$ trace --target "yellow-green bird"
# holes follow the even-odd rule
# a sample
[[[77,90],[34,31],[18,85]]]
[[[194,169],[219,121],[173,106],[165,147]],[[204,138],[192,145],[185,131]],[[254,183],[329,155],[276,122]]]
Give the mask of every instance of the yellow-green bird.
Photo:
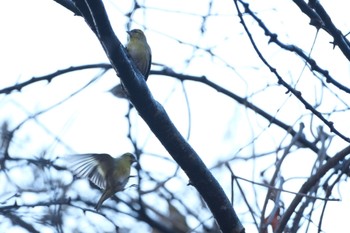
[[[129,35],[128,41],[126,45],[126,49],[130,57],[134,62],[136,66],[143,75],[146,81],[149,75],[151,65],[152,57],[151,49],[147,42],[146,37],[142,30],[138,29],[134,29],[127,32]],[[124,89],[121,84],[118,84],[109,91],[117,97],[122,98],[127,98],[127,94],[125,93]]]
[[[99,187],[104,190],[104,191],[97,204],[94,209],[98,210],[104,201],[112,196],[117,192],[122,191],[127,183],[130,176],[130,170],[131,166],[136,160],[135,156],[130,153],[125,153],[118,158],[114,158],[108,154],[83,154],[73,155],[68,158],[71,163],[68,165],[71,170],[75,174],[80,177],[86,177],[88,178]]]

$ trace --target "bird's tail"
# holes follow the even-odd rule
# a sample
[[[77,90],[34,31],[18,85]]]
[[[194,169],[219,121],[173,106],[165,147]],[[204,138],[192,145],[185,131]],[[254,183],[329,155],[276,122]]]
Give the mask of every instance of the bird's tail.
[[[95,207],[96,211],[98,211],[102,205],[105,200],[112,196],[114,192],[112,191],[114,190],[106,189],[103,193]]]

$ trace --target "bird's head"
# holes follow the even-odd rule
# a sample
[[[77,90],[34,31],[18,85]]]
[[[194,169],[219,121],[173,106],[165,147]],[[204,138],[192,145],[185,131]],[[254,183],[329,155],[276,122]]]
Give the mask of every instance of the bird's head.
[[[134,155],[131,153],[126,153],[121,156],[123,160],[124,160],[124,159],[130,163],[130,165],[134,163],[135,162],[137,162],[137,160],[135,156],[136,155]]]
[[[134,29],[130,31],[127,31],[127,32],[129,35],[130,36],[130,40],[134,39],[145,40],[146,40],[145,34],[144,34],[142,30],[138,29]]]

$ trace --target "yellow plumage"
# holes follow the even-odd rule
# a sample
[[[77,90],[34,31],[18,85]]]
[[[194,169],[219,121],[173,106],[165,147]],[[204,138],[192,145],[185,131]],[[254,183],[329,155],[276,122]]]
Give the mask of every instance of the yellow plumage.
[[[132,164],[137,161],[134,155],[130,153],[126,153],[121,156],[117,158],[113,158],[108,154],[84,154],[74,155],[69,157],[70,162],[69,167],[73,173],[80,177],[84,177],[88,178],[99,187],[104,190],[104,191],[97,204],[95,208],[97,210],[101,207],[102,203],[117,192],[122,191],[127,183],[130,176],[130,168]]]
[[[140,72],[144,75],[145,80],[147,80],[149,73],[151,65],[152,54],[151,53],[151,49],[147,42],[146,36],[144,35],[143,31],[138,29],[135,29],[131,31],[128,31],[129,36],[129,40],[126,46],[128,53],[132,59],[135,63]]]
[[[135,30],[128,31],[129,37],[128,41],[126,45],[126,49],[130,57],[134,62],[136,66],[143,75],[146,81],[149,75],[151,65],[152,57],[151,49],[147,42],[146,37],[142,30],[138,29],[133,29]],[[121,84],[118,84],[109,91],[117,97],[122,98],[127,98],[127,94],[125,93],[124,89]]]

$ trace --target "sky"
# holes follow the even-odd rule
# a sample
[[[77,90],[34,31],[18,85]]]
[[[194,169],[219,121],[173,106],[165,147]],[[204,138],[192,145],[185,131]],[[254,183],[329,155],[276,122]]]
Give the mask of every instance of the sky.
[[[297,129],[301,121],[306,125],[305,135],[312,140],[312,134],[321,123],[282,87],[277,85],[277,80],[258,58],[239,21],[233,1],[214,1],[210,12],[211,16],[205,19],[204,33],[199,32],[205,15],[209,13],[208,2],[198,1],[163,1],[154,0],[140,2],[147,10],[140,9],[132,17],[131,28],[146,28],[145,32],[152,51],[153,65],[151,70],[161,70],[160,64],[180,73],[206,77],[217,84],[249,100],[269,113]],[[99,42],[81,17],[76,16],[53,1],[35,0],[14,0],[0,2],[0,27],[2,31],[0,42],[0,61],[2,65],[0,87],[6,87],[73,66],[109,62]],[[164,107],[176,126],[198,153],[208,167],[214,167],[222,161],[270,151],[281,145],[286,146],[290,140],[280,128],[274,127],[251,111],[210,87],[194,82],[187,82],[183,84],[174,78],[152,75],[147,83],[153,95]],[[18,133],[11,152],[19,157],[31,158],[44,150],[51,158],[77,153],[109,153],[115,156],[134,149],[127,136],[128,124],[125,114],[128,110],[128,102],[115,98],[107,91],[120,81],[112,69],[90,85],[66,101],[25,124]],[[349,61],[344,58],[338,48],[331,46],[331,38],[324,32],[320,31],[315,39],[316,31],[291,1],[250,2],[251,7],[272,31],[278,34],[278,38],[286,44],[292,43],[311,54],[320,66],[328,70],[330,74],[345,85],[349,85]],[[342,133],[349,135],[350,124],[347,120],[349,96],[331,85],[327,88],[308,70],[303,61],[292,53],[283,51],[273,44],[269,44],[263,32],[251,18],[246,17],[246,23],[254,33],[255,41],[266,57],[282,76],[300,90],[305,98],[325,113],[330,113],[329,118]],[[0,95],[1,121],[8,120],[12,128],[32,114],[50,107],[63,100],[101,74],[100,70],[86,70],[63,75],[50,82],[39,82],[7,95]],[[161,155],[167,159],[171,158],[135,111],[131,111],[132,136],[146,153]],[[127,39],[126,26],[129,20],[124,14],[133,7],[129,1],[108,1],[104,2],[116,35],[124,44]],[[288,159],[288,167],[282,170],[284,178],[309,176],[314,160],[314,154],[306,150],[297,150]],[[240,159],[231,166],[237,171],[236,175],[261,182],[257,174],[275,160],[273,156],[254,164]],[[346,34],[350,29],[346,3],[320,1],[331,16],[334,23]],[[143,168],[154,173],[156,178],[175,172],[175,164],[166,160],[154,158],[143,161]],[[327,215],[332,216],[337,208],[349,209],[349,184],[344,182],[339,185],[342,201],[330,203]],[[343,213],[336,218],[325,218],[323,230],[327,232],[343,232],[348,214]],[[328,150],[330,154],[335,153],[348,144],[338,137],[334,136]],[[228,193],[230,177],[220,169],[212,169]],[[285,189],[297,190],[303,180],[294,179],[286,184]],[[191,111],[187,108],[183,87],[185,88]],[[154,168],[154,161],[165,165]],[[309,232],[316,232],[317,227],[312,226]],[[247,231],[255,229],[248,224]],[[182,185],[175,182],[174,188]],[[325,125],[325,132],[331,134]],[[241,214],[245,210],[237,208]],[[57,136],[63,143],[57,142]]]

